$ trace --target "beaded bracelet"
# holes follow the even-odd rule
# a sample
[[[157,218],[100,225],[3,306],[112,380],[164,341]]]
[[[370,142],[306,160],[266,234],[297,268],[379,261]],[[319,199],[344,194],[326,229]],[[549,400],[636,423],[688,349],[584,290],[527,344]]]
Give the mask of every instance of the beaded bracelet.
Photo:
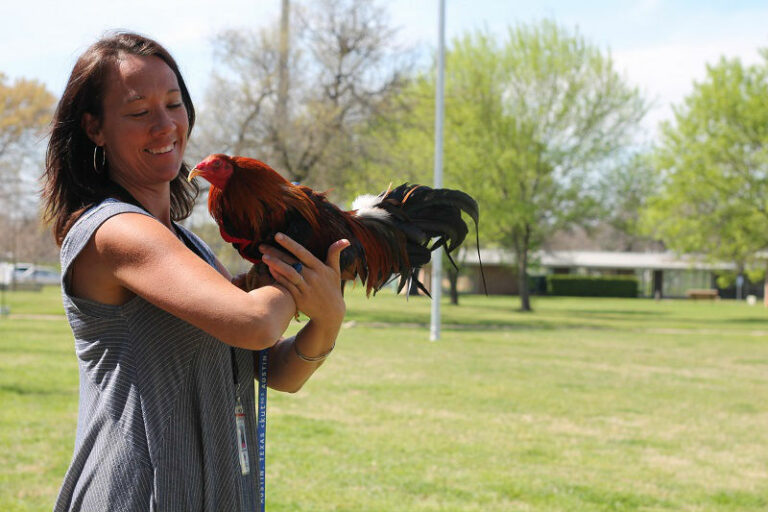
[[[295,352],[298,357],[303,360],[307,362],[317,362],[322,361],[327,358],[328,355],[334,350],[335,346],[335,341],[331,348],[326,352],[314,357],[307,356],[300,352],[295,339],[292,344]]]

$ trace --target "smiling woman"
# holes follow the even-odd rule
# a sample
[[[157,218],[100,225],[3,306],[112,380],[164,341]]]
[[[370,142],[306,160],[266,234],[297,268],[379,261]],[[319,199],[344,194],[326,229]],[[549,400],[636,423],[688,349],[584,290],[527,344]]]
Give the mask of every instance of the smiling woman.
[[[321,276],[303,286],[309,311],[319,311],[294,338],[280,339],[297,309],[294,292],[272,282],[247,292],[232,284],[232,277],[201,240],[176,222],[190,214],[198,189],[187,183],[188,169],[182,159],[194,121],[194,108],[175,61],[158,43],[137,34],[119,33],[96,42],[78,59],[56,112],[46,161],[45,198],[48,217],[61,250],[63,304],[74,336],[80,368],[79,417],[73,457],[55,506],[55,511],[104,510],[136,511],[159,510],[221,511],[254,510],[264,499],[256,484],[264,477],[257,455],[254,379],[259,375],[260,405],[267,386],[283,391],[297,391],[313,373],[334,345],[345,310],[340,287],[339,255],[345,243],[331,245],[326,264],[312,257],[304,262],[312,268],[330,267]],[[275,251],[276,257],[267,263],[273,276],[282,259],[293,259]],[[280,244],[293,253],[306,250],[286,237]]]
[[[134,34],[118,33],[94,43],[76,62],[56,111],[47,152],[44,195],[47,219],[52,222],[55,238],[60,245],[67,231],[82,212],[107,197],[116,196],[130,202],[136,202],[118,181],[112,181],[107,164],[115,163],[107,159],[106,151],[113,152],[112,144],[107,151],[94,137],[98,131],[108,129],[104,124],[115,127],[110,121],[120,115],[143,115],[140,109],[124,112],[120,110],[141,94],[138,90],[128,92],[129,87],[152,87],[148,84],[132,83],[139,78],[142,65],[162,70],[161,75],[153,76],[150,80],[166,80],[168,88],[160,93],[170,93],[170,88],[178,89],[178,96],[171,99],[182,102],[179,108],[185,114],[187,128],[184,139],[191,133],[195,120],[195,110],[185,82],[173,57],[162,46],[151,40]],[[171,205],[171,220],[181,220],[191,213],[198,190],[196,185],[187,182],[188,169],[179,156],[179,164],[170,183]],[[113,105],[110,100],[122,102],[126,105]],[[175,80],[171,86],[169,72]],[[119,158],[119,150],[115,147],[115,156]],[[82,128],[88,126],[89,134]]]
[[[143,197],[152,194],[152,189],[159,186],[167,190],[169,183],[179,174],[189,129],[189,122],[176,75],[160,58],[148,56],[125,55],[109,71],[108,85],[104,99],[104,114],[101,119],[87,112],[83,115],[86,134],[99,148],[103,148],[105,159],[111,165],[107,171],[111,180],[131,191],[135,198],[144,204]]]

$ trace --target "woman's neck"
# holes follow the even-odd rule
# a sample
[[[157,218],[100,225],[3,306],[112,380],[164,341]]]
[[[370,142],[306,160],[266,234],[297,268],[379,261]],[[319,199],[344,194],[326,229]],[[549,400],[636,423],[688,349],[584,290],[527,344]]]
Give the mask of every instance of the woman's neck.
[[[171,219],[170,204],[170,184],[161,185],[155,188],[145,187],[137,187],[122,183],[117,184],[132,196],[132,198],[138,202],[140,206],[146,210],[160,222],[173,231],[174,231]]]

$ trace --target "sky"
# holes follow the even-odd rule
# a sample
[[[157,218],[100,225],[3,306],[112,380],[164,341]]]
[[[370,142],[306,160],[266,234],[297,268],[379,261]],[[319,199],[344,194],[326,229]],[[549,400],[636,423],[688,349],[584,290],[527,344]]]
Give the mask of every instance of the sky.
[[[446,0],[446,42],[468,31],[484,29],[504,38],[508,27],[548,18],[569,29],[576,29],[586,40],[611,54],[617,68],[631,84],[637,85],[655,105],[645,122],[650,134],[659,121],[672,118],[671,105],[679,104],[691,90],[692,83],[705,77],[707,63],[716,63],[720,57],[739,58],[748,65],[760,61],[758,48],[768,47],[768,2],[747,0],[671,0],[583,1],[561,0]],[[214,35],[224,28],[255,28],[277,23],[281,0],[188,0],[183,2],[167,0],[67,0],[30,0],[26,2],[3,0],[0,22],[0,71],[11,78],[34,78],[44,82],[57,96],[61,93],[77,56],[107,30],[119,28],[134,30],[152,37],[168,48],[179,63],[195,102],[199,105],[209,84],[208,77],[215,66],[211,42]],[[378,3],[387,6],[392,26],[397,27],[399,42],[423,47],[425,56],[437,46],[437,22],[438,0],[392,0]]]

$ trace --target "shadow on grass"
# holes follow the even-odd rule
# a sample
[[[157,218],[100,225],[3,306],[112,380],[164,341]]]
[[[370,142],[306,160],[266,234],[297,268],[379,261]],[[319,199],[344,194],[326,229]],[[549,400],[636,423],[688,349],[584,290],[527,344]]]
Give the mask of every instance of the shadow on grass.
[[[756,317],[746,318],[742,317],[730,318],[724,318],[708,320],[712,322],[732,324],[733,323],[754,324],[758,324],[763,327],[768,328],[768,315],[765,317]]]
[[[625,309],[597,309],[593,310],[577,309],[567,309],[557,310],[557,312],[567,313],[580,316],[592,316],[601,319],[603,314],[606,318],[611,318],[614,316],[628,316],[634,319],[639,319],[642,317],[654,318],[654,319],[670,315],[670,312],[666,311],[641,311]]]
[[[524,320],[495,318],[488,318],[480,320],[469,320],[465,318],[453,318],[447,315],[442,316],[442,329],[458,331],[470,330],[487,331],[509,330],[514,331],[536,330],[537,331],[548,330],[552,331],[573,329],[608,330],[615,328],[612,326],[578,321],[564,322],[562,318],[533,319],[524,312],[520,318]],[[379,326],[383,327],[392,326],[421,328],[430,326],[430,319],[429,314],[411,314],[407,313],[383,315],[379,312],[358,312],[347,314],[346,321],[369,326]]]
[[[58,347],[48,348],[42,348],[37,344],[31,348],[20,342],[17,346],[4,345],[0,345],[0,353],[11,355],[27,355],[34,354],[35,356],[39,355],[60,356],[69,356],[73,354],[73,347],[68,347],[62,348]]]
[[[59,389],[43,389],[27,386],[17,383],[12,384],[6,384],[0,385],[0,392],[6,392],[23,396],[37,395],[40,396],[70,396],[77,395],[78,391],[76,388],[71,390]]]

